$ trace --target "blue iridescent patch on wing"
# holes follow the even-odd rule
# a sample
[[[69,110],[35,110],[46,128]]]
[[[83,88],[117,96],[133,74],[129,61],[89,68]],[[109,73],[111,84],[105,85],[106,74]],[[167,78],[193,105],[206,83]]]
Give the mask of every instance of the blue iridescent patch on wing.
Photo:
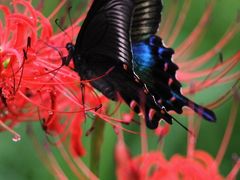
[[[149,45],[144,42],[139,42],[141,43],[137,43],[133,44],[132,48],[133,52],[133,64],[139,66],[139,70],[143,70],[147,68],[151,68],[154,64],[154,62],[150,47]]]
[[[144,82],[150,93],[154,96],[156,101],[160,106],[164,106],[167,110],[167,111],[172,110],[176,111],[178,113],[182,113],[182,107],[187,106],[194,110],[197,113],[204,118],[209,121],[215,121],[216,117],[212,111],[197,104],[182,95],[180,90],[181,86],[180,82],[175,77],[178,66],[172,61],[173,49],[164,46],[160,37],[153,35],[143,41],[136,43],[132,43],[133,59],[133,69],[142,82]]]

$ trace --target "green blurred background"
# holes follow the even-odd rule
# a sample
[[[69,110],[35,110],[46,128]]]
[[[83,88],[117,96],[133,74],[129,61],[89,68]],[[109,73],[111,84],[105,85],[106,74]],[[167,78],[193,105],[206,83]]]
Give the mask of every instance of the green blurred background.
[[[27,135],[26,130],[30,125],[38,136],[40,144],[44,145],[45,139],[44,132],[42,131],[40,123],[25,123],[15,127],[15,130],[23,136],[20,142],[12,142],[12,135],[7,132],[0,133],[0,179],[16,179],[20,180],[31,179],[55,179],[44,165],[36,152],[36,148],[33,143],[32,139]],[[198,48],[193,56],[197,56],[202,54],[215,45],[222,36],[232,22],[236,22],[237,13],[240,8],[240,0],[218,0],[210,21],[207,26],[207,31]],[[222,139],[233,102],[232,97],[220,107],[214,110],[218,119],[217,123],[213,124],[203,121],[201,127],[197,144],[197,148],[204,150],[215,156],[219,148]],[[116,136],[111,126],[107,124],[104,133],[104,143],[102,151],[100,170],[100,179],[115,179],[114,148],[116,141]],[[185,155],[187,142],[187,132],[177,125],[172,126],[170,134],[165,139],[165,143],[163,151],[167,158],[174,154],[179,153]],[[182,30],[175,45],[176,46],[184,40],[194,28],[206,8],[208,0],[192,1],[190,10]],[[231,159],[234,152],[240,154],[239,130],[240,126],[240,113],[239,110],[230,143],[228,146],[227,151],[221,164],[220,170],[223,175],[227,175],[235,162]],[[215,97],[231,88],[233,81],[207,90],[199,95],[194,96],[194,100],[200,103],[205,104]],[[140,152],[140,138],[136,135],[125,133],[125,141],[131,151],[132,155],[138,155]],[[225,59],[237,52],[240,48],[240,33],[238,33],[232,41],[222,51]],[[85,1],[73,1],[69,3],[73,6],[71,11],[73,18],[84,11],[86,3]],[[62,158],[54,147],[51,147],[59,161],[60,164],[69,179],[77,179],[67,166]],[[163,19],[171,13],[171,2],[182,4],[184,0],[164,0]],[[48,16],[60,1],[46,1],[44,6],[43,13]],[[148,131],[149,137],[149,143],[150,149],[158,149],[158,142],[152,131]],[[83,140],[87,154],[84,160],[89,165],[90,137],[83,136]],[[186,125],[186,118],[180,115],[174,115]],[[81,12],[76,8],[75,3],[81,3],[83,11]],[[133,130],[138,130],[139,127],[134,124],[126,127]],[[91,124],[87,122],[82,129],[86,130]],[[240,71],[240,65],[238,64],[234,71]],[[66,8],[61,9],[62,14],[66,14]],[[33,4],[37,6],[37,1],[33,0]],[[52,25],[57,28],[53,22]]]

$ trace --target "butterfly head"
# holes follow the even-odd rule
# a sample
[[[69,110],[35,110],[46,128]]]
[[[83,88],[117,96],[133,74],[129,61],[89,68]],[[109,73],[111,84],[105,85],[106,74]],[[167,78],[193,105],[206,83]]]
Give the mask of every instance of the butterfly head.
[[[73,55],[75,50],[75,46],[71,43],[70,42],[66,44],[66,49],[68,50],[69,54],[69,55]]]
[[[82,65],[82,59],[80,54],[76,52],[76,48],[74,44],[70,42],[66,44],[65,48],[66,48],[68,52],[68,56],[66,58],[65,65],[68,65],[69,64],[71,60],[73,60],[74,68],[74,70],[78,72],[79,73],[80,73],[82,68],[81,69]]]

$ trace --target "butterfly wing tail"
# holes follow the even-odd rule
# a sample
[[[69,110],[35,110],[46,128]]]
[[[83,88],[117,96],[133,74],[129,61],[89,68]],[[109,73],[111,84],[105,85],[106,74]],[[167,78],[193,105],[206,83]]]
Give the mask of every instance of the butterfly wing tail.
[[[214,112],[204,107],[197,104],[190,100],[188,100],[188,107],[189,107],[193,110],[199,115],[205,119],[206,120],[212,122],[216,122],[216,117]]]
[[[204,107],[199,105],[192,101],[182,95],[176,95],[176,93],[174,97],[178,99],[177,100],[184,106],[187,106],[193,110],[199,115],[205,119],[206,120],[211,122],[215,122],[216,121],[216,117],[214,112]]]

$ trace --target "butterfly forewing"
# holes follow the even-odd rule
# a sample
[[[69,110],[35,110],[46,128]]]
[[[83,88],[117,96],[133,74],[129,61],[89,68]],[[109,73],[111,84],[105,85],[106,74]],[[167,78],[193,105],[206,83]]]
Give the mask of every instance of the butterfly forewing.
[[[132,42],[138,42],[147,38],[151,35],[156,33],[158,29],[161,18],[162,3],[161,0],[135,0],[135,9],[133,17],[132,25],[131,30],[131,36]]]
[[[88,55],[95,56],[104,56],[111,59],[115,63],[121,62],[131,66],[132,55],[131,51],[130,38],[130,27],[133,10],[134,6],[132,0],[126,0],[118,1],[120,0],[97,1],[95,0],[83,24],[79,34],[77,38],[76,46],[76,53],[87,58]]]

